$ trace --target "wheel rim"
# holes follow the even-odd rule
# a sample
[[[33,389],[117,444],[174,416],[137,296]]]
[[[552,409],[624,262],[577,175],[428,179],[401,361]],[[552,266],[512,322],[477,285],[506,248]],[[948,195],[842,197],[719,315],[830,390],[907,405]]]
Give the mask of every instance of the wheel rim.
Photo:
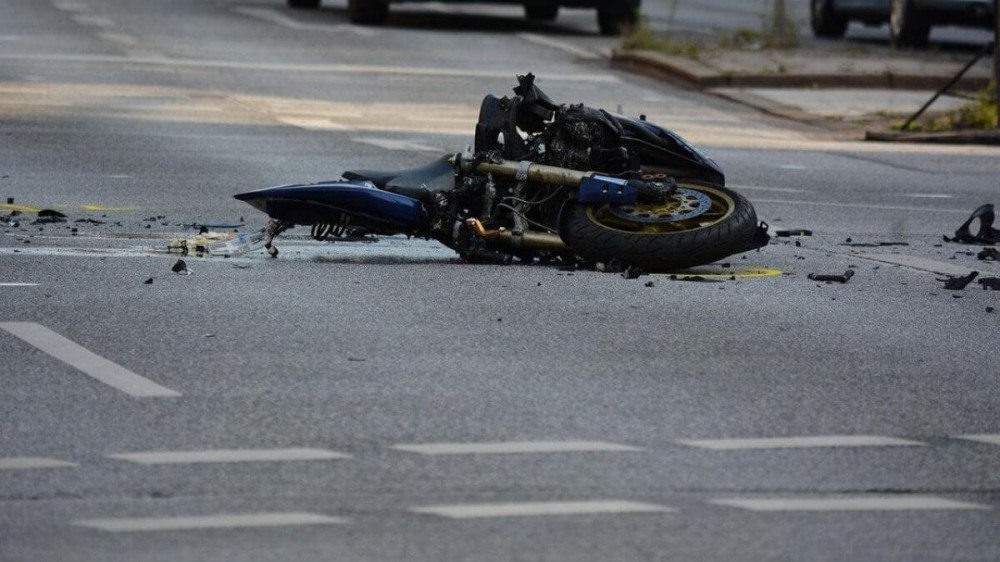
[[[607,229],[636,234],[660,234],[692,231],[710,227],[729,218],[735,210],[735,202],[732,197],[723,192],[712,188],[699,186],[690,186],[682,188],[678,188],[665,204],[649,205],[604,205],[587,207],[587,212],[589,219]]]

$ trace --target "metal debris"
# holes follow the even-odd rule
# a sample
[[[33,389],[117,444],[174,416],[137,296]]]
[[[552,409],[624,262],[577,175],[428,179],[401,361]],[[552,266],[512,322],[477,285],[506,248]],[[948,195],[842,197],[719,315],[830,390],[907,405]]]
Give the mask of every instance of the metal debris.
[[[38,218],[30,224],[45,224],[67,222],[66,215],[58,211],[51,209],[41,209],[37,214]]]
[[[851,269],[847,269],[842,275],[810,273],[807,277],[808,279],[816,281],[831,282],[846,283],[855,275],[855,271]]]
[[[632,266],[630,266],[620,275],[626,279],[637,279],[644,275],[648,275],[648,273],[641,268]]]
[[[790,229],[786,230],[778,230],[774,231],[774,235],[777,237],[807,236],[812,236],[813,232],[811,230],[801,229]]]
[[[979,275],[979,271],[974,271],[964,276],[958,276],[946,278],[938,278],[937,280],[945,283],[944,289],[951,290],[964,290],[966,286],[970,283]]]
[[[183,260],[178,260],[171,268],[173,272],[182,275],[191,275],[192,271],[188,268],[186,262]]]

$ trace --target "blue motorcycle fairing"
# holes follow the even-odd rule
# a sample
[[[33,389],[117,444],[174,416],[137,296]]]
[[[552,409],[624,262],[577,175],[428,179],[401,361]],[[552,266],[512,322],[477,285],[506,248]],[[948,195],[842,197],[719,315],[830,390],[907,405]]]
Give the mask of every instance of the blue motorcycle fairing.
[[[236,199],[246,202],[267,214],[272,218],[299,225],[318,224],[339,224],[344,214],[351,216],[350,225],[357,227],[383,231],[387,229],[407,233],[427,226],[429,219],[420,201],[406,196],[378,189],[368,182],[335,181],[311,184],[292,184],[260,189],[235,195]]]
[[[626,147],[638,149],[643,168],[659,168],[678,178],[688,178],[702,180],[725,186],[725,174],[719,165],[690,144],[678,134],[650,122],[615,114],[614,116],[624,128],[623,142]]]

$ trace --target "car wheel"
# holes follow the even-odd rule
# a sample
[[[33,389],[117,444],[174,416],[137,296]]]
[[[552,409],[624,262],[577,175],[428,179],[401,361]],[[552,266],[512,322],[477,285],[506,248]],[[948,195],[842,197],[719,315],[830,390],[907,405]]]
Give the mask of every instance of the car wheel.
[[[316,9],[321,5],[321,0],[287,0],[287,4],[290,8],[299,9]]]
[[[599,26],[601,34],[607,36],[613,36],[620,35],[626,30],[635,24],[637,20],[637,14],[635,10],[623,11],[620,9],[598,9],[597,16]]]
[[[922,47],[927,45],[930,32],[931,24],[927,17],[916,9],[912,0],[891,0],[890,25],[890,36],[893,44],[898,47]]]
[[[524,5],[526,17],[530,20],[545,21],[551,21],[557,18],[559,11],[559,5]]]
[[[846,17],[836,14],[834,9],[832,0],[812,0],[811,5],[811,25],[813,33],[816,37],[827,38],[840,38],[844,36],[849,23]]]
[[[388,16],[389,8],[388,0],[348,0],[348,13],[350,21],[355,24],[368,25],[382,25],[386,20]]]

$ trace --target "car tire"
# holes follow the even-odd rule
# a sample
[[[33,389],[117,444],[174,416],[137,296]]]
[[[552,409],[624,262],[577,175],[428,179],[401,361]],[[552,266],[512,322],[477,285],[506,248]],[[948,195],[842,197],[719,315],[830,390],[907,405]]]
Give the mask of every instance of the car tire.
[[[620,9],[598,9],[597,14],[597,19],[601,34],[607,36],[616,36],[621,34],[637,22],[637,15],[636,10],[623,11]]]
[[[321,0],[287,0],[288,7],[295,9],[318,9],[321,3]]]
[[[923,47],[928,45],[931,23],[925,14],[920,13],[914,5],[913,0],[891,0],[890,25],[890,37],[893,45],[900,48]]]
[[[559,5],[525,5],[524,8],[527,19],[538,21],[553,21],[558,17],[559,9]]]
[[[847,18],[836,13],[834,9],[832,0],[811,0],[811,25],[814,36],[822,38],[828,38],[832,39],[841,38],[845,35],[849,22]]]
[[[355,24],[366,25],[380,25],[384,24],[388,16],[389,8],[388,0],[348,0],[348,13],[350,21]]]

